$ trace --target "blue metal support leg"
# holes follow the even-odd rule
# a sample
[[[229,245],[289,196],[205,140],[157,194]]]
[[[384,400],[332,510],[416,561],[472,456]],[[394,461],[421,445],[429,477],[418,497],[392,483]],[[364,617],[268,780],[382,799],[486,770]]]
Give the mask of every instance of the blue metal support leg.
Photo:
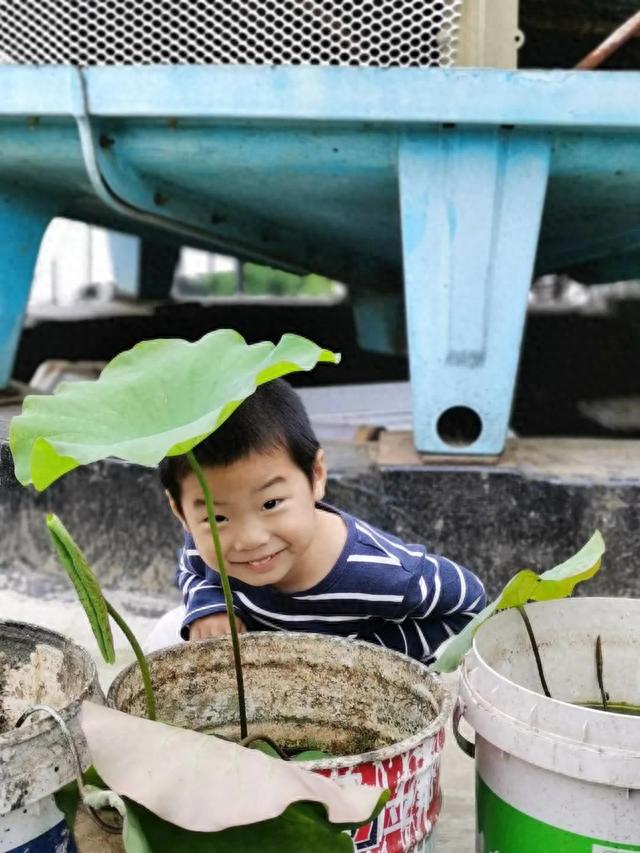
[[[546,134],[509,128],[444,128],[428,133],[405,134],[399,144],[399,178],[405,293],[416,446],[422,452],[444,454],[498,454],[504,449],[549,170],[551,143]]]
[[[51,203],[38,194],[30,194],[0,186],[0,232],[2,243],[0,250],[0,389],[5,388],[11,379],[14,361],[32,281],[34,268],[43,234],[54,214]]]

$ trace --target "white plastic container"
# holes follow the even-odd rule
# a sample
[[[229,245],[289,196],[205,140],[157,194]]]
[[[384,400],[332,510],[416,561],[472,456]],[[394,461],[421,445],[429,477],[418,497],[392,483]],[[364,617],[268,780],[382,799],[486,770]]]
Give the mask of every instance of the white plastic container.
[[[513,609],[494,616],[479,629],[462,668],[458,711],[476,731],[477,811],[477,852],[484,853],[615,853],[640,850],[640,717],[581,707],[581,703],[600,702],[595,651],[597,635],[602,639],[604,684],[612,702],[640,706],[640,600],[579,598],[526,605],[536,638],[551,698],[544,697],[531,645],[521,615]]]

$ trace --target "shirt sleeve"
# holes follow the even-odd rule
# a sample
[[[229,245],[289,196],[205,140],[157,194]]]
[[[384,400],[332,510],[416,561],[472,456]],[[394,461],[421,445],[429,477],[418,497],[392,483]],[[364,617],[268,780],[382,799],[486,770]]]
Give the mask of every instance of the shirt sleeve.
[[[447,558],[439,555],[425,554],[408,587],[401,606],[401,611],[395,621],[404,628],[409,655],[428,663],[434,659],[440,646],[451,637],[459,633],[470,620],[485,606],[486,600],[485,590],[481,582],[473,573]]]
[[[176,577],[176,583],[182,594],[185,607],[185,615],[180,632],[182,639],[189,640],[189,625],[199,618],[226,611],[226,606],[219,575],[210,569],[199,556],[190,537],[186,537],[184,545],[179,554],[179,559]]]

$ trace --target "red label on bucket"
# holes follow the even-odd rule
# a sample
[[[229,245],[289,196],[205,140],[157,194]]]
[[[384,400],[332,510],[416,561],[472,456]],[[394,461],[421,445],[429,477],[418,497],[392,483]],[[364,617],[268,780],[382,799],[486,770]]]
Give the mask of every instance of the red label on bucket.
[[[371,853],[400,853],[416,845],[431,834],[439,816],[441,805],[441,795],[439,781],[440,755],[444,742],[444,729],[407,752],[379,761],[362,763],[351,767],[315,771],[335,780],[346,780],[389,789],[391,796],[384,809],[376,820],[352,833],[356,850]]]

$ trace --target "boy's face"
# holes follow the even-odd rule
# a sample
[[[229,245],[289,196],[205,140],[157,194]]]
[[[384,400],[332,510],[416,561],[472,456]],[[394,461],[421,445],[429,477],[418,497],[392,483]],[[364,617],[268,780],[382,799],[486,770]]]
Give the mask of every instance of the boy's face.
[[[312,486],[302,470],[296,466],[285,449],[277,448],[264,452],[251,454],[228,466],[204,467],[203,472],[212,496],[220,535],[222,549],[228,575],[253,586],[273,585],[285,591],[304,587],[306,565],[318,546],[318,526],[315,502],[324,496],[326,472],[322,450],[318,451],[314,466],[314,482]],[[182,512],[170,501],[173,511],[193,537],[198,552],[207,565],[215,569],[217,563],[202,492],[194,474],[190,472],[181,483]]]

